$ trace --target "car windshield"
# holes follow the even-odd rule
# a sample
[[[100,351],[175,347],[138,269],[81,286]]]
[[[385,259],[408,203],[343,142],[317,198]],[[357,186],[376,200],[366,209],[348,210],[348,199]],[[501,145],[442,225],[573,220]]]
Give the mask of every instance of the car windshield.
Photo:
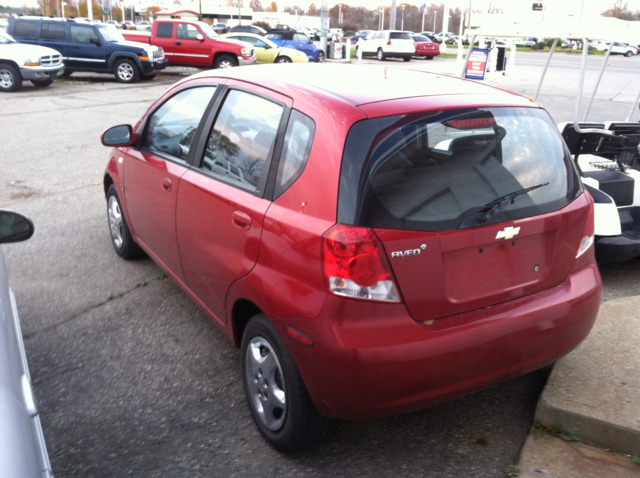
[[[207,24],[203,22],[196,22],[203,34],[210,39],[216,39],[219,37],[217,33]]]
[[[122,42],[126,41],[120,32],[114,25],[110,24],[101,24],[97,26],[106,42]]]
[[[2,31],[0,31],[0,44],[6,44],[13,43],[17,43],[11,36],[7,34]]]
[[[560,209],[577,196],[580,190],[577,174],[557,129],[544,109],[512,107],[451,110],[394,116],[361,121],[351,128],[345,148],[340,185],[339,208],[339,222],[361,226],[428,231],[434,232],[472,227],[546,213]]]

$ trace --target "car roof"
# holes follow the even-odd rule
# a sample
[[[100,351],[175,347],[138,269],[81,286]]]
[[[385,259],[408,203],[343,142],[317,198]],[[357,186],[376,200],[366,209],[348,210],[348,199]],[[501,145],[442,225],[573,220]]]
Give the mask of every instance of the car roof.
[[[326,100],[340,102],[346,101],[356,106],[393,100],[421,97],[442,97],[453,106],[462,104],[479,103],[499,105],[528,106],[538,106],[530,100],[515,93],[475,82],[454,77],[421,71],[384,66],[317,64],[288,64],[249,66],[222,70],[210,70],[195,75],[189,78],[223,77],[236,79],[245,81],[280,92],[286,91],[293,99],[300,95],[308,98],[309,92],[314,91],[324,96]],[[478,100],[482,95],[491,96],[485,100]],[[468,95],[475,95],[472,101]]]

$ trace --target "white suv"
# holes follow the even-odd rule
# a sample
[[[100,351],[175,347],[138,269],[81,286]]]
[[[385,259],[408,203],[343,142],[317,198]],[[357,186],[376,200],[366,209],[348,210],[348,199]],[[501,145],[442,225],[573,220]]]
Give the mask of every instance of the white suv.
[[[358,41],[356,45],[356,55],[361,51],[362,56],[376,56],[378,60],[382,61],[390,57],[401,58],[405,61],[410,61],[411,57],[415,55],[415,44],[411,36],[410,32],[390,30],[376,31],[371,33],[365,38]]]
[[[59,76],[64,72],[64,67],[62,57],[58,51],[47,47],[17,43],[10,35],[0,31],[0,91],[16,91],[20,89],[23,81],[30,80],[36,87],[47,87]]]

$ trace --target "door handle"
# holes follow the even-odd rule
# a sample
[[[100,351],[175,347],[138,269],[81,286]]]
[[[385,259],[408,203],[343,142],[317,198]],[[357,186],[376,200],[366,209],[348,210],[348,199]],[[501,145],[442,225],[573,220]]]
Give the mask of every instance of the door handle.
[[[170,178],[166,177],[163,177],[162,180],[162,185],[164,189],[168,192],[171,191],[172,187],[172,183]]]
[[[180,42],[175,42],[176,47],[177,46],[181,46],[183,44]]]
[[[232,220],[234,224],[242,229],[246,230],[250,229],[252,221],[249,215],[241,211],[236,210],[232,214]]]

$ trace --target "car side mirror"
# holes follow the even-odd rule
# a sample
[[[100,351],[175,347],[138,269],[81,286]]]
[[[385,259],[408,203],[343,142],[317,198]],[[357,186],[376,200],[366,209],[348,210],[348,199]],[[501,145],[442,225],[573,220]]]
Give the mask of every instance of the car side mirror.
[[[200,41],[204,41],[204,36],[202,34],[198,33],[196,36],[196,39]]]
[[[91,37],[90,42],[98,46],[101,46],[101,43],[99,39],[97,38],[92,38]]]
[[[28,239],[34,234],[34,226],[31,220],[23,214],[10,210],[0,209],[0,243],[10,243],[23,241]]]
[[[119,125],[110,128],[104,131],[101,137],[101,141],[104,146],[130,146],[136,141],[136,135],[130,125]]]

